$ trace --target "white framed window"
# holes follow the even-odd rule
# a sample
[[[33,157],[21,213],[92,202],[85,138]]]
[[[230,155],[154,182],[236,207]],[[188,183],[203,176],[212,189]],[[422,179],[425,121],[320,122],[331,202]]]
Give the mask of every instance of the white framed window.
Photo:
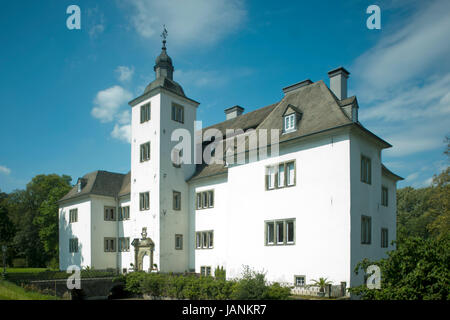
[[[196,203],[197,201],[196,208],[198,209],[202,209],[213,208],[214,206],[214,190],[208,190],[206,191],[198,192],[196,195]]]
[[[177,105],[178,104],[173,104],[172,107],[172,120],[176,121],[177,122],[184,123],[184,110],[183,106]]]
[[[198,249],[202,248],[201,237],[201,232],[197,232],[196,235],[196,248]]]
[[[150,160],[150,142],[146,142],[146,143],[140,145],[140,162],[144,162]]]
[[[294,237],[294,221],[290,220],[292,221],[287,221],[285,222],[286,226],[286,243],[289,244],[293,244],[295,240]]]
[[[296,276],[298,275],[294,276],[294,280],[295,286],[300,287],[304,287],[306,284],[306,277],[304,276]]]
[[[266,223],[266,225],[266,244],[270,245],[274,244],[274,234],[275,236],[274,228],[274,224],[273,222],[270,222]]]
[[[130,238],[128,237],[122,237],[118,239],[118,246],[119,252],[128,252],[130,249]]]
[[[208,233],[206,232],[202,232],[202,248],[207,248],[208,246]]]
[[[275,168],[274,166],[270,166],[268,167],[267,168],[267,189],[274,189],[275,187]]]
[[[210,230],[211,231],[202,231],[196,232],[196,248],[199,249],[212,249],[214,246],[214,231]]]
[[[211,231],[209,232],[208,233],[208,248],[213,248],[214,244],[214,235],[212,231]]]
[[[119,221],[127,220],[131,219],[130,218],[129,210],[130,208],[129,206],[125,206],[123,207],[119,207],[119,216],[118,214]]]
[[[290,186],[295,185],[295,162],[288,162],[287,164],[286,162],[287,180],[287,185]]]
[[[175,249],[178,250],[182,250],[183,248],[183,235],[181,234],[176,234],[175,237]]]
[[[197,209],[201,209],[202,207],[202,195],[201,193],[197,193]]]
[[[143,192],[145,193],[140,193],[140,211],[149,210],[149,192]]]
[[[388,248],[388,229],[386,228],[381,228],[381,247],[384,248]]]
[[[276,189],[293,186],[296,184],[296,169],[295,160],[285,162],[274,165],[266,166],[266,190],[271,190]]]
[[[105,206],[104,209],[104,221],[115,221],[116,219],[115,211],[115,207],[107,206]]]
[[[281,220],[265,221],[265,245],[271,246],[274,245],[295,245],[295,219],[284,219],[286,220]]]
[[[70,253],[74,253],[78,252],[78,238],[71,238],[73,239],[69,239],[69,251]]]
[[[361,155],[361,181],[368,184],[371,184],[371,159],[368,157]]]
[[[382,206],[383,206],[387,207],[388,205],[388,188],[383,186],[382,185],[381,192],[381,202]]]
[[[211,266],[201,266],[200,270],[201,276],[211,276]]]
[[[276,222],[276,243],[279,244],[283,244],[284,242],[284,222],[282,221],[278,221],[280,222]]]
[[[296,115],[297,114],[294,113],[284,116],[284,132],[289,132],[295,130]]]
[[[116,240],[115,238],[105,237],[104,240],[104,252],[116,252]]]
[[[78,210],[76,209],[71,209],[69,212],[69,223],[73,223],[78,222]]]
[[[214,207],[214,192],[211,190],[206,192],[208,192],[208,207],[210,208]]]
[[[173,210],[177,210],[177,211],[181,210],[181,192],[175,191],[173,191]]]
[[[141,115],[140,122],[143,123],[150,120],[150,103],[148,103],[143,105],[142,104],[140,111],[141,111]]]
[[[278,167],[278,187],[280,188],[285,186],[285,166],[284,164],[280,164]]]
[[[371,244],[371,217],[366,216],[362,215],[364,216],[361,216],[361,243],[364,244]]]

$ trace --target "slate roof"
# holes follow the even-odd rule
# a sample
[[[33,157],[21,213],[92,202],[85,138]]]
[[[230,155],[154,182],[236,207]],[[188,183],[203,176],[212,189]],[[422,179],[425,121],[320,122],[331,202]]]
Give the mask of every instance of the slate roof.
[[[204,127],[203,131],[210,129],[217,129],[221,131],[225,136],[226,132],[225,133],[226,129],[239,129],[247,130],[251,128],[255,128],[271,113],[278,103],[273,104],[269,105],[239,116],[232,119],[227,120],[205,128]]]
[[[87,195],[97,195],[114,197],[118,196],[120,192],[124,192],[125,195],[128,187],[128,194],[129,192],[129,182],[127,183],[125,182],[127,177],[130,178],[128,173],[127,175],[124,174],[116,173],[105,171],[94,171],[83,176],[82,178],[87,182],[79,193],[77,185],[76,185],[63,197],[58,201],[63,201],[76,198]]]
[[[375,135],[365,128],[359,123],[353,122],[345,113],[342,109],[342,107],[350,104],[357,103],[356,97],[351,97],[346,99],[340,100],[336,97],[322,80],[320,80],[286,93],[280,102],[214,125],[204,129],[215,128],[221,130],[225,135],[225,129],[235,129],[240,128],[245,131],[250,128],[254,128],[258,136],[259,129],[266,129],[269,143],[271,140],[270,134],[272,129],[278,129],[279,142],[281,143],[285,141],[308,136],[332,129],[347,126],[353,126],[361,130],[378,141],[383,148],[391,147],[390,144]],[[289,106],[294,106],[302,115],[298,125],[298,129],[289,133],[283,133],[283,114]],[[196,173],[188,180],[193,181],[205,177],[226,173],[227,169],[224,165],[216,164],[206,165],[197,165]],[[248,151],[248,138],[242,143],[245,143],[244,150]],[[244,146],[235,144],[235,151]]]
[[[161,77],[157,78],[153,81],[145,88],[144,93],[145,94],[155,89],[160,87],[163,88],[183,97],[186,97],[185,93],[180,84],[166,77]]]
[[[131,190],[131,170],[123,179],[122,185],[121,187],[118,195],[119,197],[130,194]]]

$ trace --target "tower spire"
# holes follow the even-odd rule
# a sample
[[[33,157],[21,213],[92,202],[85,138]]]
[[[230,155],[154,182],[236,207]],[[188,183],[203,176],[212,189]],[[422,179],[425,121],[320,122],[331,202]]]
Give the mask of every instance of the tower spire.
[[[163,39],[162,41],[163,45],[162,49],[165,50],[166,50],[166,39],[168,35],[168,32],[165,25],[163,25],[163,32],[161,34],[161,38]]]
[[[165,77],[171,80],[173,80],[173,70],[174,70],[171,58],[167,55],[166,48],[166,40],[168,33],[168,32],[165,25],[163,25],[163,32],[161,33],[162,43],[162,50],[161,54],[157,57],[156,62],[154,68],[154,70],[156,74],[156,78]]]

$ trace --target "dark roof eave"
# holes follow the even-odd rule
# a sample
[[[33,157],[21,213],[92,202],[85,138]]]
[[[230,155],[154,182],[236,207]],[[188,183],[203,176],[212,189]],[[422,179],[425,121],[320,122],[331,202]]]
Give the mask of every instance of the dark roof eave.
[[[57,203],[60,203],[66,201],[75,200],[81,198],[85,196],[87,197],[94,196],[99,196],[113,198],[119,197],[121,196],[117,196],[107,195],[95,192],[88,192],[90,193],[86,193],[79,195],[74,196],[69,198],[63,199],[58,200]]]
[[[189,101],[195,104],[199,105],[200,103],[192,99],[185,97],[187,96],[182,96],[176,92],[168,89],[162,86],[159,86],[155,88],[130,101],[128,104],[132,107],[146,99],[152,96],[157,92],[160,90],[165,90],[181,98]]]
[[[76,200],[84,197],[89,198],[92,193],[85,193],[83,194],[82,194],[74,196],[67,198],[62,198],[58,200],[57,201],[58,204],[65,202]]]
[[[396,181],[400,181],[404,180],[404,178],[396,174],[391,171],[385,166],[384,165],[383,163],[382,165],[382,172],[387,175],[390,176],[392,176]]]
[[[369,130],[362,126],[361,124],[354,122],[353,125],[357,128],[368,134],[375,139],[381,144],[383,149],[390,148],[392,147],[392,145],[373,133]]]
[[[212,174],[204,176],[199,177],[195,175],[187,180],[186,180],[188,183],[203,179],[204,178],[214,177],[215,176],[226,175],[228,174],[228,170],[225,170],[227,171]]]

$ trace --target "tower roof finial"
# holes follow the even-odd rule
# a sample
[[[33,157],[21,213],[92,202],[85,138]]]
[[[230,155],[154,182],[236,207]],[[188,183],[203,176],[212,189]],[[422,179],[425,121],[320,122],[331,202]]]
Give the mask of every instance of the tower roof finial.
[[[163,32],[161,34],[161,38],[163,39],[162,44],[163,42],[163,46],[162,49],[165,50],[166,48],[166,39],[168,35],[168,32],[164,23],[163,28]]]

